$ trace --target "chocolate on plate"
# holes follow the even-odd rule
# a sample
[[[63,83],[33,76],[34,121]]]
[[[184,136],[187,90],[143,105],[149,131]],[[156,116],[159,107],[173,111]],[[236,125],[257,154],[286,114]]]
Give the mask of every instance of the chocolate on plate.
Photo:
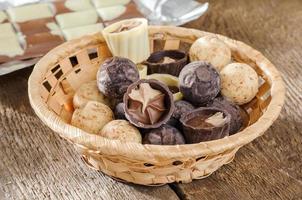
[[[191,144],[206,141],[219,139],[229,135],[230,125],[230,121],[231,115],[224,110],[218,108],[212,107],[201,107],[196,109],[181,116],[180,121],[183,126],[183,132],[187,143]]]
[[[210,107],[214,107],[225,110],[226,111],[231,115],[230,126],[230,135],[234,134],[240,130],[243,125],[243,119],[241,115],[241,108],[237,105],[230,102],[225,99],[225,98],[221,96],[216,98],[210,103],[206,105]]]
[[[125,109],[126,117],[131,123],[138,127],[147,129],[152,128],[156,128],[167,122],[170,118],[172,114],[174,109],[173,96],[169,90],[167,86],[156,80],[152,79],[149,80],[145,79],[141,79],[128,87],[127,91],[124,96]]]
[[[188,60],[188,57],[186,53],[178,50],[161,50],[163,51],[158,51],[151,54],[148,59],[144,62],[148,67],[148,74],[158,73],[165,74],[169,74],[175,76],[179,76],[179,74],[183,67],[187,64]]]
[[[176,145],[185,144],[185,141],[183,136],[181,132],[177,129],[172,126],[168,125],[163,125],[158,128],[154,129],[153,129],[146,133],[143,139],[143,144],[163,145]]]
[[[99,70],[97,74],[97,82],[99,90],[106,96],[110,98],[113,98],[113,100],[122,100],[123,96],[127,89],[129,85],[130,85],[138,80],[139,80],[139,73],[135,64],[130,60],[126,58],[116,57],[106,59],[102,65],[101,65]]]
[[[180,90],[186,100],[197,106],[201,106],[214,99],[220,91],[220,78],[218,73],[215,69],[210,63],[200,61],[196,61],[188,64],[184,67],[179,76]]]

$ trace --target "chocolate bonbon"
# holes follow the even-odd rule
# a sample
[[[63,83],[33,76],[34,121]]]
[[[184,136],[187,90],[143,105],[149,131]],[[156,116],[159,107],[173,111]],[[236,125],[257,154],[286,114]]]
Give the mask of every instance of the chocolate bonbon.
[[[215,69],[210,63],[200,61],[196,61],[190,63],[184,67],[179,76],[180,86],[180,90],[186,100],[197,106],[203,105],[212,100],[216,97],[220,90],[220,78],[218,73]]]
[[[219,72],[223,67],[231,62],[231,51],[229,47],[221,40],[216,36],[212,36],[208,35],[210,36],[205,36],[200,38],[193,43],[191,47],[189,53],[191,62],[192,61],[203,61],[211,63],[215,68]]]
[[[152,79],[149,80],[143,79],[134,83],[128,87],[127,91],[124,96],[125,109],[126,117],[131,123],[138,127],[143,128],[156,128],[167,122],[170,118],[174,110],[173,97],[167,86],[156,80]]]
[[[250,66],[246,64],[242,63],[233,63],[226,66],[222,69],[220,73],[221,77],[221,91],[222,95],[226,97],[228,100],[237,104],[240,105],[247,103],[253,99],[256,95],[258,91],[258,76],[255,70]]]
[[[143,144],[163,145],[178,145],[185,144],[185,140],[181,132],[172,126],[168,125],[163,125],[158,128],[154,129],[153,129],[146,133],[143,139]]]
[[[181,116],[180,121],[183,126],[183,132],[187,143],[191,144],[192,143],[197,143],[205,141],[214,140],[222,138],[229,135],[230,123],[230,118],[231,118],[230,114],[223,110],[213,107],[201,107],[185,114]]]
[[[187,64],[188,60],[187,54],[181,51],[177,50],[164,50],[162,51],[158,51],[151,54],[148,59],[144,62],[148,67],[148,74],[158,73],[163,74],[169,74],[175,76],[179,76],[179,74],[183,67]]]
[[[126,58],[117,57],[113,57],[111,58],[107,58],[101,66],[97,74],[97,82],[99,90],[106,96],[110,98],[113,98],[117,100],[121,100],[129,85],[130,85],[138,80],[139,80],[139,73],[135,64],[130,60]]]
[[[225,99],[225,98],[221,96],[216,98],[213,101],[208,104],[207,105],[207,106],[212,107],[214,107],[225,110],[226,111],[231,115],[230,126],[230,135],[235,133],[238,132],[243,125],[243,119],[241,115],[241,108],[237,105],[230,102]]]

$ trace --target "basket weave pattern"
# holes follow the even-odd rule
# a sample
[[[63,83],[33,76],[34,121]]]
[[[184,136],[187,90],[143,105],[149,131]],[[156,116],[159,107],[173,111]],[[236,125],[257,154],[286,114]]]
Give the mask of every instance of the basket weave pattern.
[[[80,85],[96,78],[96,73],[101,62],[111,56],[104,39],[99,33],[66,43],[56,48],[42,58],[36,66],[29,80],[29,94],[31,105],[42,121],[61,136],[74,144],[87,165],[104,173],[123,181],[146,185],[159,185],[174,182],[190,182],[194,179],[198,179],[206,177],[223,165],[232,161],[238,149],[264,133],[278,116],[284,101],[284,89],[282,80],[277,70],[262,54],[241,42],[219,35],[215,35],[223,40],[231,48],[233,60],[246,63],[252,66],[262,79],[257,96],[249,103],[243,106],[249,117],[247,128],[237,134],[221,139],[197,144],[170,146],[144,145],[132,143],[124,144],[119,141],[109,140],[99,136],[90,134],[68,124],[71,118],[73,110],[72,105],[72,99],[75,92]],[[200,37],[213,34],[191,29],[171,27],[150,27],[149,32],[151,52],[166,49],[178,49],[188,52],[190,45]]]

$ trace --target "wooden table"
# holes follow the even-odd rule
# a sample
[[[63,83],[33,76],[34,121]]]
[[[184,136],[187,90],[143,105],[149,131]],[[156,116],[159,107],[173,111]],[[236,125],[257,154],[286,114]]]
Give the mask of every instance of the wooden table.
[[[244,42],[259,50],[276,65],[282,74],[287,88],[287,97],[284,108],[279,118],[267,132],[264,136],[245,146],[238,152],[234,161],[220,169],[208,178],[201,180],[196,180],[189,184],[173,184],[160,187],[146,187],[119,183],[101,173],[92,170],[85,166],[71,144],[60,138],[40,121],[34,113],[29,104],[27,93],[27,81],[32,69],[26,69],[4,76],[0,77],[0,199],[132,199],[250,199],[302,199],[302,74],[302,0],[224,0],[210,1],[210,9],[207,15],[184,26],[222,34]]]

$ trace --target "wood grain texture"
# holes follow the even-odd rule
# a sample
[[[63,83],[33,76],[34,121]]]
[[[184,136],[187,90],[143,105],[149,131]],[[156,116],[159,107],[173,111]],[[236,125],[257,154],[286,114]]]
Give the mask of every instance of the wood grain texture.
[[[282,74],[287,88],[287,96],[284,108],[279,118],[267,132],[266,134],[240,149],[234,161],[228,165],[223,167],[212,175],[206,179],[195,181],[189,184],[174,184],[174,187],[182,199],[215,199],[219,198],[228,199],[302,199],[302,108],[301,104],[302,100],[302,42],[301,38],[302,34],[302,27],[298,24],[302,24],[302,1],[298,0],[290,0],[286,1],[278,0],[227,0],[223,1],[209,1],[211,6],[209,12],[203,19],[203,24],[199,23],[200,19],[190,23],[186,26],[207,31],[219,33],[244,42],[263,53],[270,60],[271,60]]]
[[[173,191],[169,186],[159,187],[143,187],[119,183],[110,178],[88,168],[83,163],[71,144],[60,138],[39,120],[30,107],[27,95],[27,79],[32,69],[26,69],[4,76],[0,76],[0,200],[5,199],[179,199],[302,199],[302,108],[301,104],[302,100],[302,4],[302,0],[210,0],[210,9],[206,16],[184,26],[222,34],[244,42],[261,51],[266,57],[272,61],[282,74],[287,88],[287,97],[284,108],[279,118],[265,135],[240,149],[234,161],[228,165],[223,167],[208,178],[201,180],[196,180],[189,184],[172,184]]]

